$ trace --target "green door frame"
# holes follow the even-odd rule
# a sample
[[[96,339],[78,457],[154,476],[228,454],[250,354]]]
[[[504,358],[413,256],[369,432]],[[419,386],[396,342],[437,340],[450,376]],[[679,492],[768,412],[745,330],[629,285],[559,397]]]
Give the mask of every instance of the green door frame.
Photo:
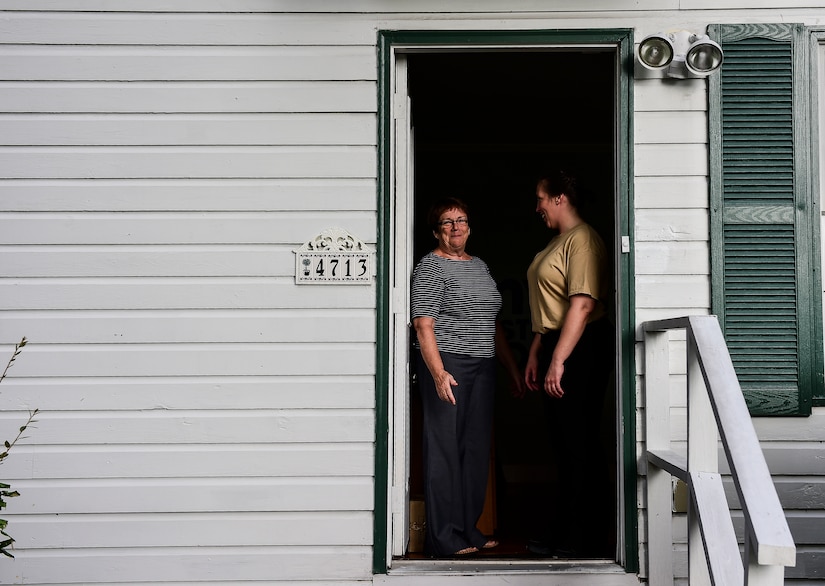
[[[617,62],[617,187],[620,199],[616,212],[616,235],[627,237],[632,249],[634,219],[633,214],[632,134],[633,90],[633,29],[579,29],[571,30],[451,31],[378,31],[378,183],[377,302],[376,419],[373,572],[380,575],[387,572],[389,461],[389,429],[390,357],[392,352],[390,302],[391,291],[390,270],[393,251],[389,240],[381,236],[391,234],[392,160],[391,128],[392,122],[392,92],[391,83],[395,49],[438,50],[446,48],[483,46],[487,48],[523,46],[527,50],[533,47],[612,46],[616,48]],[[616,318],[619,322],[619,358],[621,398],[621,429],[623,478],[623,529],[625,545],[624,566],[628,572],[638,573],[638,530],[636,496],[635,355],[635,302],[634,291],[635,273],[632,253],[620,253],[617,261],[618,273]]]

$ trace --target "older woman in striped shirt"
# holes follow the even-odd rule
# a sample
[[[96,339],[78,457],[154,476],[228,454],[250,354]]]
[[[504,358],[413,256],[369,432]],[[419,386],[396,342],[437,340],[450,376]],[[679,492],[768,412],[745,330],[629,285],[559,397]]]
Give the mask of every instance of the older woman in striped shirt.
[[[467,204],[456,198],[446,198],[431,207],[428,219],[438,246],[420,260],[413,273],[411,300],[411,316],[416,335],[417,367],[423,407],[426,521],[425,552],[434,557],[461,556],[496,547],[498,542],[483,535],[476,526],[483,509],[488,475],[496,372],[494,359],[498,353],[513,381],[517,394],[523,394],[524,382],[496,319],[501,307],[501,296],[485,262],[468,254],[465,249],[470,232]]]

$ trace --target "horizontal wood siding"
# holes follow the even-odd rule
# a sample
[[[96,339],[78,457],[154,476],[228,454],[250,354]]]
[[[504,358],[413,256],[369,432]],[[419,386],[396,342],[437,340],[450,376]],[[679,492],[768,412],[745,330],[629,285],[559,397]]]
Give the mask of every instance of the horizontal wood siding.
[[[375,463],[375,286],[295,286],[294,250],[326,228],[342,227],[374,247],[377,240],[377,105],[375,32],[358,17],[226,14],[0,12],[0,342],[5,355],[23,335],[30,340],[0,389],[0,437],[9,439],[33,407],[43,411],[3,467],[3,477],[22,493],[7,509],[17,559],[0,565],[0,583],[70,584],[324,581],[344,585],[371,578]]]
[[[494,14],[515,12],[534,13],[549,10],[544,0],[512,0],[503,5],[499,0],[456,0],[447,6],[437,0],[408,0],[377,3],[371,0],[351,0],[340,6],[335,4],[333,8],[322,2],[307,3],[303,0],[280,0],[277,7],[279,12],[292,13],[410,13],[415,14],[490,13]],[[658,11],[666,13],[676,11],[736,9],[752,10],[768,8],[779,9],[808,8],[818,3],[807,0],[726,0],[718,2],[711,0],[661,0],[582,0],[572,3],[563,3],[553,8],[560,13],[573,9],[584,12],[626,11]],[[71,10],[90,11],[107,10],[125,12],[190,12],[223,13],[232,7],[239,12],[270,13],[273,8],[269,0],[242,0],[234,2],[226,0],[147,0],[134,5],[109,7],[107,0],[72,0]],[[38,11],[62,11],[67,9],[66,2],[59,0],[39,0]],[[31,4],[25,0],[5,0],[4,10],[31,11]]]
[[[39,81],[36,87],[39,91],[33,93],[30,82],[0,81],[0,110],[10,113],[107,113],[112,115],[126,113],[196,113],[211,112],[232,113],[274,113],[298,111],[308,113],[373,112],[377,109],[375,86],[371,81],[195,81],[182,82],[174,81],[76,81],[67,86],[61,82]]]
[[[690,314],[707,314],[710,306],[709,263],[707,128],[706,120],[707,102],[705,82],[689,79],[679,84],[664,84],[659,80],[636,79],[634,85],[635,248],[634,253],[636,277],[636,311],[637,325],[647,320]],[[636,363],[643,368],[640,355]],[[640,395],[636,404],[643,405]]]

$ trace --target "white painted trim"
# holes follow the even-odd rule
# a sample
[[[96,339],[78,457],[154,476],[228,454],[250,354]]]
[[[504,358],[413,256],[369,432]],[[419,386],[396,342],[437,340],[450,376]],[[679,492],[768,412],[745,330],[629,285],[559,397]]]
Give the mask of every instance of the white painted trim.
[[[390,465],[391,475],[389,561],[394,556],[401,556],[406,553],[409,536],[409,479],[410,473],[409,418],[410,377],[411,373],[409,339],[409,284],[413,261],[412,229],[412,151],[407,80],[407,64],[403,56],[396,55],[392,72],[393,95],[391,109],[393,113],[392,130],[393,167],[392,230],[391,241],[394,254],[391,258],[393,281],[393,305],[391,312],[393,323],[392,343],[393,347],[392,373],[390,379],[393,383],[390,399],[390,432],[393,442]]]

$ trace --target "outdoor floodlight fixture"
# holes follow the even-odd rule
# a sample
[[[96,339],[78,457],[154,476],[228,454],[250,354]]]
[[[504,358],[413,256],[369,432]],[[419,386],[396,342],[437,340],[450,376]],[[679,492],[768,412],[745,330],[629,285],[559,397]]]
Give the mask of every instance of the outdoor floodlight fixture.
[[[645,37],[638,46],[637,57],[639,64],[654,75],[645,75],[645,77],[667,77],[681,79],[706,77],[722,66],[723,52],[720,46],[706,35],[700,35],[684,30],[665,33],[658,33]]]

